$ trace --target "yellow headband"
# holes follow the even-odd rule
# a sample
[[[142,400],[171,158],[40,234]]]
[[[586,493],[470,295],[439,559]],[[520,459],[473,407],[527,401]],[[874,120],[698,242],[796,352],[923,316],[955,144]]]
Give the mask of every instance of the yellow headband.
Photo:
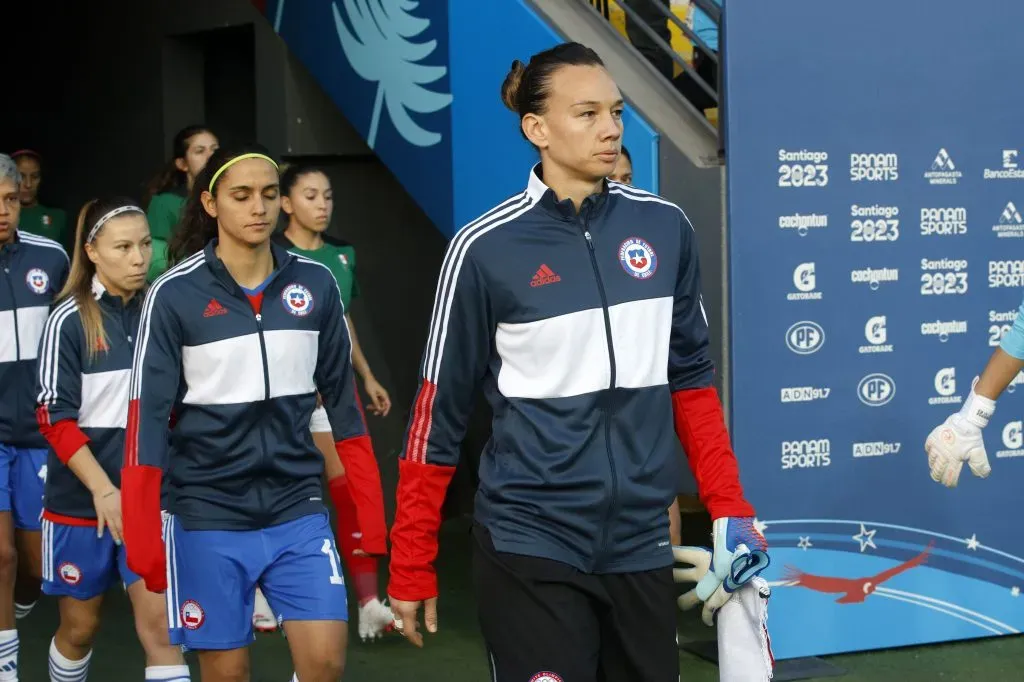
[[[237,162],[251,158],[261,158],[271,163],[276,169],[280,168],[274,160],[268,156],[260,153],[247,153],[235,157],[224,163],[214,174],[210,182],[208,190],[212,192],[214,185],[221,174]]]

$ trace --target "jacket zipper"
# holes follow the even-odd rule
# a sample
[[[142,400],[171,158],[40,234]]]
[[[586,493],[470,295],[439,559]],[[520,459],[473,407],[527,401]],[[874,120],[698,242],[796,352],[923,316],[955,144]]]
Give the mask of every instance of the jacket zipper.
[[[610,377],[608,391],[614,390],[616,383],[616,364],[607,296],[599,270],[591,234],[589,230],[589,221],[590,211],[588,207],[584,219],[583,230],[597,284],[602,305],[610,367]],[[611,481],[611,493],[610,500],[602,526],[599,556],[603,555],[606,551],[611,523],[617,506],[618,490],[618,481],[617,470],[611,447],[611,419],[605,406],[603,416],[606,445],[606,453],[610,469]]]
[[[257,325],[258,336],[260,345],[263,370],[265,395],[264,396],[264,408],[268,403],[270,396],[269,373],[268,360],[261,313],[256,313],[255,318]],[[266,466],[268,449],[267,444],[265,427],[266,419],[260,419],[260,423],[259,430],[262,449],[261,470]],[[267,506],[264,500],[264,491],[262,487],[257,486],[257,491],[259,499],[261,510],[266,510]]]
[[[20,336],[18,326],[18,318],[17,313],[18,309],[14,287],[10,277],[10,257],[9,255],[4,265],[5,280],[11,297],[12,313],[14,329],[15,351],[15,360],[21,360],[20,347]]]

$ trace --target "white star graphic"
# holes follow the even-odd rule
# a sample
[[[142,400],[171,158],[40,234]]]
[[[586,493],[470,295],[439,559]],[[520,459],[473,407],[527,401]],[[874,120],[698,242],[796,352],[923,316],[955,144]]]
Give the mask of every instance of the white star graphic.
[[[1020,592],[1021,592],[1020,588],[1017,586],[1015,586],[1011,588],[1011,596],[1016,598],[1020,596]]]
[[[860,524],[860,533],[851,537],[860,544],[860,552],[864,552],[866,547],[877,548],[873,540],[876,530],[872,530],[868,531],[863,523]]]
[[[763,534],[768,525],[768,524],[756,518],[753,521],[753,526],[759,533]]]
[[[965,540],[968,549],[975,551],[981,546],[980,542],[976,539],[976,534],[972,534],[972,536]]]
[[[798,544],[798,548],[802,549],[805,551],[810,547],[814,546],[813,545],[810,540],[810,536],[800,536]]]

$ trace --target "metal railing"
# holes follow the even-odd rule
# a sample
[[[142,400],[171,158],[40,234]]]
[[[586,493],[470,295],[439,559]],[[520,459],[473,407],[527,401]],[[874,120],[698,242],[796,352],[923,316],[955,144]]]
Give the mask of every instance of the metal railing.
[[[640,0],[656,8],[665,20],[674,24],[693,45],[695,51],[700,50],[703,59],[707,59],[715,65],[717,74],[716,83],[709,83],[699,74],[697,69],[679,54],[640,14],[635,6],[639,0],[585,0],[608,21],[613,1],[622,11],[628,24],[637,28],[660,50],[666,54],[674,64],[678,65],[709,98],[718,107],[720,103],[720,92],[721,72],[719,54],[694,32],[686,23],[673,13],[669,5],[669,0]],[[697,6],[721,29],[721,8],[711,0],[691,0]]]

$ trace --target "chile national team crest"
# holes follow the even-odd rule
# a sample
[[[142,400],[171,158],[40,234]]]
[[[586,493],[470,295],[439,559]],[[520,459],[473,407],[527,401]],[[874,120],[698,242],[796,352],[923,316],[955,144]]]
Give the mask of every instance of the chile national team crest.
[[[627,274],[641,280],[650,278],[655,273],[657,266],[657,257],[653,247],[643,239],[633,237],[626,240],[619,247],[618,256],[620,263]]]
[[[41,295],[47,292],[49,284],[49,278],[47,273],[43,270],[39,268],[31,268],[26,275],[26,282],[30,289],[36,294]]]
[[[82,574],[80,569],[75,564],[68,562],[63,562],[58,568],[58,573],[61,579],[66,583],[73,586],[79,584],[82,579]]]
[[[296,316],[302,317],[307,315],[312,311],[314,303],[313,297],[308,288],[296,283],[288,284],[283,290],[282,295],[282,301],[286,310],[290,313]]]

